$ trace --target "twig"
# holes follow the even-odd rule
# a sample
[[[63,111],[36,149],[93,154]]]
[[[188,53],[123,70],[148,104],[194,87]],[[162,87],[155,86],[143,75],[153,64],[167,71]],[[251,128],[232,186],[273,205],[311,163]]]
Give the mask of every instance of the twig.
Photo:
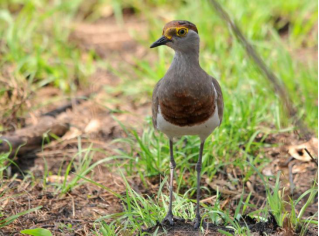
[[[211,2],[217,12],[220,16],[231,28],[236,37],[237,37],[246,50],[248,54],[253,60],[257,65],[261,71],[265,74],[266,78],[270,81],[273,86],[275,91],[283,101],[286,109],[289,116],[293,121],[293,122],[297,127],[301,136],[308,140],[311,136],[311,132],[308,129],[306,125],[302,121],[302,120],[297,117],[297,112],[293,105],[293,103],[286,90],[283,84],[279,80],[273,72],[269,69],[265,63],[257,53],[253,47],[244,36],[239,28],[233,21],[228,14],[216,0],[211,0]]]
[[[47,141],[43,138],[46,136],[50,137],[50,135],[53,135],[61,137],[69,130],[69,123],[65,120],[59,120],[54,118],[50,116],[45,116],[38,120],[40,121],[35,125],[28,126],[24,128],[17,130],[13,133],[10,133],[6,136],[1,136],[0,139],[1,143],[0,144],[0,152],[11,152],[10,156],[18,155],[20,156],[29,152],[33,152],[41,147],[43,141]]]
[[[72,109],[74,105],[77,105],[81,103],[81,101],[82,101],[86,100],[84,99],[77,98],[77,99],[72,100],[74,101],[69,102],[66,104],[55,109],[41,115],[42,116],[48,116],[57,117],[57,115],[58,115],[68,110],[68,109]]]
[[[317,161],[310,153],[307,149],[306,147],[305,150],[309,156],[310,156],[312,160],[317,166],[318,168],[318,162]]]
[[[69,197],[71,198],[72,208],[72,216],[74,219],[75,215],[75,208],[74,199],[72,195],[68,193]]]
[[[216,194],[215,196],[210,197],[202,200],[200,200],[200,203],[212,202],[213,203],[212,199],[213,200],[217,198]]]
[[[83,102],[88,100],[92,95],[96,94],[97,91],[100,91],[100,88],[95,91],[90,91],[83,93],[84,94],[76,98],[71,99],[71,101],[67,103],[66,104],[56,108],[48,112],[41,115],[42,116],[49,116],[56,117],[60,114],[64,112],[69,109],[71,109],[75,106],[73,105],[77,105]]]

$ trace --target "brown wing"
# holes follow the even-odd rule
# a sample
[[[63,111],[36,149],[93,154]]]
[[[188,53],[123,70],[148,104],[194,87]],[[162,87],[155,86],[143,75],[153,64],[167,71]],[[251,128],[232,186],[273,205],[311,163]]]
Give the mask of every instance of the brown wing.
[[[224,105],[222,91],[220,86],[218,82],[215,78],[212,77],[212,82],[216,90],[217,94],[217,98],[218,112],[219,117],[220,121],[220,125],[222,123],[223,115]]]
[[[158,98],[158,89],[160,85],[162,79],[160,80],[159,80],[155,87],[153,91],[152,100],[152,119],[154,128],[157,129],[157,116],[159,103]]]

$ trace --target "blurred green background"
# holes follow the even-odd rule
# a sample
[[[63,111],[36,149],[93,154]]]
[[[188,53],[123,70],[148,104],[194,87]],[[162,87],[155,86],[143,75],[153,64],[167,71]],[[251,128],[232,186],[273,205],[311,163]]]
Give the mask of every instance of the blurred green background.
[[[220,81],[225,95],[226,110],[224,122],[225,127],[239,122],[241,127],[249,127],[249,123],[259,124],[266,122],[269,126],[279,128],[290,125],[281,111],[280,102],[274,93],[270,85],[247,55],[245,51],[225,24],[221,20],[208,1],[104,1],[100,0],[90,1],[76,0],[72,1],[16,0],[2,0],[0,4],[0,20],[1,54],[0,63],[2,84],[12,80],[29,93],[47,85],[55,86],[67,93],[77,90],[79,84],[85,84],[87,79],[102,64],[107,65],[113,58],[101,59],[94,50],[84,51],[76,46],[69,37],[73,30],[74,22],[94,22],[104,18],[105,9],[110,9],[117,20],[119,27],[123,27],[123,9],[130,9],[136,16],[146,22],[145,28],[141,29],[147,36],[142,38],[131,29],[127,29],[139,43],[146,47],[160,35],[165,22],[175,19],[186,19],[196,23],[201,37],[201,66]],[[266,0],[252,1],[239,0],[235,1],[220,1],[270,67],[286,86],[298,110],[298,114],[316,134],[317,130],[317,1],[271,1]],[[172,58],[172,51],[160,47],[159,53],[152,52],[158,63],[138,59],[134,82],[124,83],[122,90],[131,95],[140,96],[144,94],[150,96],[153,86],[164,74]],[[132,65],[122,65],[122,70],[117,71],[123,81],[128,77],[125,67],[132,67]],[[13,87],[11,86],[2,86],[0,96]]]

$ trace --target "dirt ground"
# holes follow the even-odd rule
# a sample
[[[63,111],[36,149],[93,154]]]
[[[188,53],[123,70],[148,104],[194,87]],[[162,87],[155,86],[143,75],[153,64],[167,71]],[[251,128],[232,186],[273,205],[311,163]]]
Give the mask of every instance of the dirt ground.
[[[88,86],[83,87],[74,97],[78,97],[89,94],[88,99],[84,99],[57,115],[56,119],[65,120],[71,125],[69,131],[58,141],[54,141],[45,145],[43,149],[16,157],[15,161],[23,172],[31,172],[35,179],[44,176],[46,171],[51,175],[44,181],[23,179],[17,167],[12,165],[10,170],[11,174],[18,173],[18,178],[8,178],[0,191],[5,193],[3,197],[7,199],[0,206],[7,217],[34,207],[43,206],[40,210],[20,217],[9,225],[1,229],[0,235],[19,235],[19,230],[39,227],[51,230],[54,235],[90,235],[95,226],[94,221],[101,216],[123,211],[122,203],[109,192],[92,184],[85,183],[64,195],[56,195],[54,185],[61,183],[63,174],[67,166],[78,151],[78,135],[84,148],[92,143],[95,148],[103,149],[105,153],[96,152],[93,158],[94,162],[114,154],[116,148],[126,148],[110,142],[115,139],[125,137],[125,133],[113,118],[115,117],[124,124],[142,130],[141,118],[151,114],[150,101],[132,101],[121,94],[107,94],[101,87],[115,87],[122,80],[110,71],[104,70],[99,70],[89,79]],[[84,50],[95,49],[102,58],[112,58],[111,65],[117,69],[123,61],[134,65],[133,57],[148,58],[152,59],[152,54],[133,40],[129,33],[115,24],[114,18],[108,18],[91,24],[75,23],[75,31],[69,39]],[[271,161],[263,170],[263,175],[274,175],[279,169],[283,173],[281,177],[282,182],[286,188],[285,196],[288,201],[291,196],[291,186],[294,185],[293,192],[294,199],[310,188],[317,177],[317,166],[313,161],[293,159],[289,161],[291,147],[306,142],[298,139],[298,135],[289,133],[268,136],[264,142],[270,144],[278,144],[260,151],[260,155],[268,157]],[[240,171],[230,167],[219,173],[211,183],[202,182],[205,186],[213,191],[219,188],[223,196],[222,208],[235,209],[242,189],[237,189],[228,182],[229,175],[240,176]],[[100,166],[95,169],[93,178],[98,183],[118,193],[125,193],[125,185],[118,173],[113,169]],[[254,235],[294,235],[288,226],[283,229],[279,229],[271,217],[267,223],[259,224],[250,219],[246,218]],[[199,235],[199,232],[193,230],[190,221],[181,221],[173,228],[167,225],[157,225],[144,231],[151,233],[158,228],[163,232],[167,231],[167,235]],[[258,177],[254,176],[244,187],[248,192],[253,191],[253,201],[261,208],[265,202],[265,190]],[[40,115],[53,110],[69,102],[66,98],[43,107],[29,114],[25,121],[26,126],[37,123]],[[63,94],[58,89],[51,87],[45,87],[32,97],[31,106],[36,106],[38,99],[59,97],[63,98]],[[152,189],[145,189],[138,178],[133,178],[128,181],[138,193],[157,193],[159,180],[152,181]],[[125,19],[125,26],[137,30],[141,29],[144,22],[128,15]],[[203,235],[223,235],[218,233],[218,229],[228,230],[223,226],[209,225]],[[309,207],[305,216],[313,216],[318,210],[318,195],[314,203]],[[204,194],[203,201],[209,204],[214,204],[214,200]],[[312,227],[306,235],[317,235],[318,229]],[[115,95],[118,100],[125,99],[126,103],[110,102]],[[115,113],[115,109],[127,111],[126,113]],[[305,203],[301,201],[298,210]],[[72,230],[67,226],[72,224]],[[76,177],[71,174],[70,179]],[[121,41],[117,40],[120,34]],[[308,150],[312,152],[316,148]],[[312,155],[317,156],[317,152]]]

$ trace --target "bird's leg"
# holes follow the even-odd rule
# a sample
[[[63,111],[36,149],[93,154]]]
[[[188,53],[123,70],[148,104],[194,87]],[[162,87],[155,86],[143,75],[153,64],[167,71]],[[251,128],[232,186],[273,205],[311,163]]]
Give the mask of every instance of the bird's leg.
[[[194,223],[194,228],[197,229],[200,227],[201,220],[200,211],[200,203],[199,205],[200,197],[200,178],[202,162],[202,157],[204,145],[205,141],[202,141],[200,147],[200,151],[198,161],[196,165],[197,177],[197,196],[196,213],[196,217]]]
[[[176,166],[176,165],[173,154],[173,142],[174,141],[170,140],[170,183],[169,192],[170,190],[169,197],[169,209],[167,214],[163,221],[163,222],[167,221],[171,224],[169,225],[173,225],[173,217],[172,210],[173,192],[173,186],[174,170]]]

